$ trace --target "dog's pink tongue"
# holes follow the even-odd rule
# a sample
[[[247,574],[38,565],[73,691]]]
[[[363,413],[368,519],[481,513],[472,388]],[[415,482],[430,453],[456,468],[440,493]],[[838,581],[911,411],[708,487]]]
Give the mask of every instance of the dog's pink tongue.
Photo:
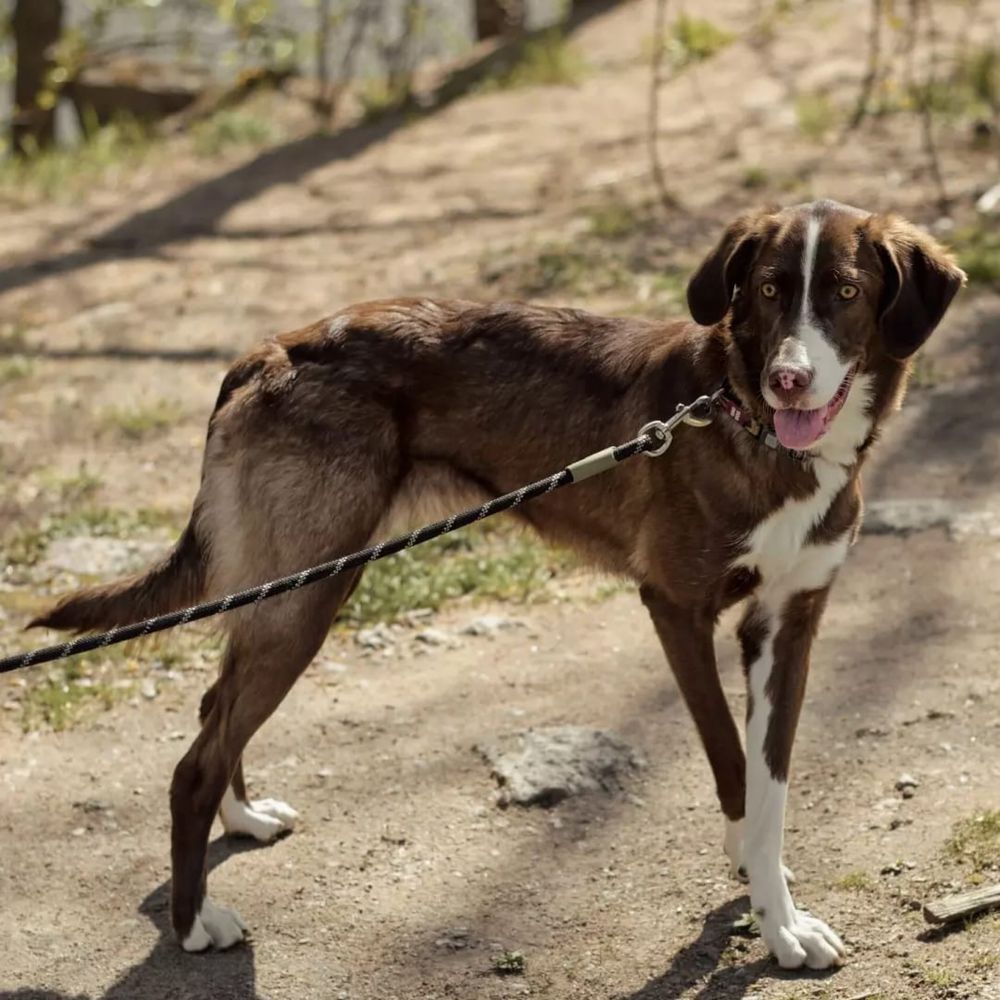
[[[795,450],[804,450],[816,442],[822,435],[825,429],[824,408],[809,410],[788,409],[776,411],[774,417],[775,431],[780,442],[784,447]]]

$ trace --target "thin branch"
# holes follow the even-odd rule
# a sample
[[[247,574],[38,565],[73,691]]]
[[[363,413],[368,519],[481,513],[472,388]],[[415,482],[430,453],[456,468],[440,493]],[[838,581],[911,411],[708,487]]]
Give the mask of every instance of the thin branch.
[[[927,36],[930,56],[927,74],[923,83],[918,89],[918,106],[924,150],[927,156],[930,173],[936,189],[939,210],[946,214],[950,208],[950,201],[944,179],[937,147],[934,135],[933,104],[936,85],[937,49],[937,29],[933,16],[931,0],[924,0],[926,10]]]
[[[317,29],[315,41],[315,61],[317,80],[317,94],[314,105],[317,116],[327,120],[332,116],[334,105],[330,82],[329,47],[332,24],[331,0],[319,0],[317,8]]]
[[[869,43],[867,71],[862,83],[854,111],[845,130],[847,132],[855,130],[869,113],[869,105],[881,72],[881,42],[884,0],[871,0],[871,21],[869,31]]]
[[[666,46],[666,20],[667,0],[657,0],[654,19],[653,49],[651,66],[647,124],[647,140],[653,180],[663,207],[670,212],[680,207],[677,198],[669,191],[658,147],[659,117],[659,101],[660,91],[664,81],[663,68]]]

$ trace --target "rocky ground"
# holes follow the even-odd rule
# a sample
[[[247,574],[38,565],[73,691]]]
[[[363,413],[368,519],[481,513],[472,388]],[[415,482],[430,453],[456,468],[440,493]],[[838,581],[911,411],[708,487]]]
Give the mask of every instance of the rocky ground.
[[[246,755],[253,794],[285,798],[303,814],[295,834],[267,848],[218,838],[211,851],[211,894],[238,909],[253,931],[249,943],[222,954],[183,956],[167,932],[169,772],[194,734],[197,700],[212,677],[219,642],[199,629],[78,667],[0,681],[0,996],[21,1000],[323,997],[372,1000],[533,996],[574,1000],[706,998],[1000,997],[1000,919],[988,916],[942,933],[925,924],[921,904],[942,894],[1000,880],[1000,616],[1000,295],[981,282],[970,287],[930,344],[909,397],[867,471],[868,528],[839,579],[816,654],[795,757],[785,856],[798,875],[797,899],[844,935],[850,961],[833,974],[785,974],[737,926],[748,907],[744,888],[729,879],[709,771],[636,595],[569,572],[520,603],[448,602],[439,613],[339,631]],[[941,220],[913,116],[889,116],[841,141],[803,134],[802,95],[854,93],[863,70],[863,3],[781,5],[779,29],[762,41],[751,32],[762,5],[732,2],[703,6],[736,40],[663,88],[663,159],[685,209],[663,218],[650,190],[645,124],[652,4],[631,2],[589,19],[571,40],[586,66],[576,84],[481,92],[418,120],[387,118],[324,137],[299,134],[297,112],[275,97],[256,106],[288,132],[283,141],[256,152],[229,146],[208,159],[182,138],[59,198],[13,197],[0,240],[0,539],[0,650],[23,648],[20,626],[51,592],[147,558],[183,521],[196,485],[203,428],[228,358],[269,333],[302,324],[352,299],[397,292],[515,295],[658,315],[678,310],[683,275],[730,215],[750,203],[828,195],[875,208],[894,207],[946,234],[971,224],[975,197],[997,177],[993,154],[970,146],[962,120],[945,130],[941,164],[955,205]],[[505,771],[528,729],[561,741],[586,734],[598,730],[600,788],[558,801],[566,775],[542,776],[542,805],[505,804],[526,775]],[[725,688],[742,715],[742,685],[728,619],[720,639]]]

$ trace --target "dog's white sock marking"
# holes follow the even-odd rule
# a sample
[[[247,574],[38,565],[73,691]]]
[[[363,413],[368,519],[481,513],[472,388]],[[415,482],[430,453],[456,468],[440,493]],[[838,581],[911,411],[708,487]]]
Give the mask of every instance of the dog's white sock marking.
[[[262,799],[247,803],[237,799],[231,787],[227,787],[218,812],[224,828],[229,835],[248,836],[262,842],[268,842],[280,834],[293,829],[298,818],[298,813],[292,807],[281,801],[272,799]]]
[[[751,903],[760,925],[763,939],[783,968],[797,968],[805,965],[814,969],[824,969],[840,963],[846,952],[840,939],[825,923],[796,909],[782,873],[781,859],[787,784],[772,777],[765,755],[765,742],[772,709],[766,688],[773,665],[773,626],[772,621],[758,661],[750,666],[749,685],[753,708],[747,726],[747,813],[745,823],[744,858],[750,876]]]
[[[183,950],[190,952],[201,952],[212,946],[218,949],[226,949],[243,940],[247,929],[246,925],[235,911],[215,905],[209,898],[205,897],[189,933],[182,941]]]
[[[749,878],[744,863],[744,820],[731,820],[725,817],[725,827],[723,847],[730,864],[730,873],[732,877],[743,883],[749,883]],[[787,884],[793,884],[796,879],[793,871],[782,863],[781,868],[783,876]]]
[[[773,707],[766,687],[774,666],[774,641],[787,602],[794,594],[826,587],[845,556],[850,541],[847,534],[827,545],[807,545],[806,540],[813,527],[823,518],[833,499],[847,481],[847,472],[840,465],[819,461],[814,466],[818,489],[802,500],[789,500],[756,527],[747,540],[747,551],[736,563],[760,570],[762,581],[756,597],[757,610],[766,629],[758,660],[748,665],[748,687],[753,709],[748,719],[746,744],[747,766],[746,814],[743,826],[742,863],[750,878],[752,906],[758,917],[764,941],[783,967],[827,968],[840,962],[846,952],[838,936],[824,923],[796,909],[789,891],[782,863],[783,827],[788,784],[773,777],[765,755],[765,744]],[[736,829],[729,834],[727,853],[735,848]]]

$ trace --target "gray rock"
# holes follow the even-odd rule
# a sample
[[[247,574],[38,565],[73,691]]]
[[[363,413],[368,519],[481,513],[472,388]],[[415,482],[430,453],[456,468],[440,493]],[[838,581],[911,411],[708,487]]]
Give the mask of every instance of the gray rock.
[[[140,684],[140,692],[145,699],[152,700],[156,698],[158,694],[158,689],[155,680],[150,677],[145,677]]]
[[[476,749],[489,763],[500,788],[498,803],[503,806],[510,804],[551,806],[570,796],[599,790],[610,793],[622,790],[627,777],[646,762],[617,735],[601,730],[575,726],[560,726],[535,729],[500,737],[494,743],[477,745]]]
[[[358,631],[355,637],[355,642],[364,649],[379,650],[386,649],[396,644],[396,637],[387,625],[382,622],[374,626]]]
[[[874,502],[866,507],[862,531],[866,534],[888,534],[907,535],[911,533],[941,527],[945,528],[952,539],[962,539],[970,537],[987,537],[1000,538],[1000,513],[988,509],[975,511],[961,510],[948,500],[926,498],[891,500]]]
[[[936,527],[949,527],[956,514],[954,505],[947,501],[935,499],[900,499],[874,502],[866,506],[862,531],[867,534],[907,534]]]
[[[453,951],[463,950],[469,947],[473,944],[472,938],[470,932],[467,928],[453,928],[444,931],[442,935],[435,940],[435,945],[440,948],[444,948]]]
[[[53,540],[48,547],[42,565],[46,569],[52,571],[66,571],[78,575],[101,577],[131,573],[143,568],[164,553],[166,547],[162,541],[126,540],[110,537],[75,536]]]
[[[429,627],[420,631],[415,637],[416,641],[423,643],[430,646],[444,646],[453,644],[454,640],[448,633],[438,628]]]
[[[499,631],[524,627],[524,622],[496,615],[486,614],[475,619],[460,630],[463,635],[494,637]]]
[[[988,215],[995,214],[1000,214],[1000,182],[986,190],[976,201],[976,209],[979,213]]]
[[[993,511],[987,510],[956,513],[949,525],[949,533],[952,538],[959,539],[970,537],[981,537],[1000,538],[1000,515]]]

